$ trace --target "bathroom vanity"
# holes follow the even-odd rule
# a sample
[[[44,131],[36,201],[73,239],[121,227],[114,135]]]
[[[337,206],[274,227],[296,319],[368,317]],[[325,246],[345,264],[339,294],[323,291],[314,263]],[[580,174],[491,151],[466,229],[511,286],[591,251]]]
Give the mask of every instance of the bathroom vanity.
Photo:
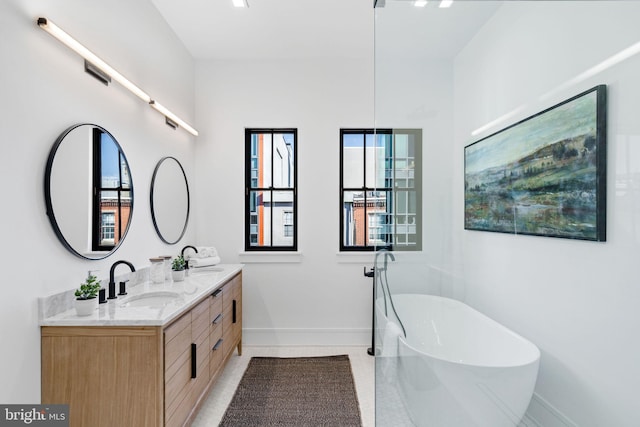
[[[214,268],[194,272],[183,281],[166,285],[142,284],[131,288],[129,294],[103,304],[91,316],[79,317],[70,309],[41,319],[42,385],[42,404],[69,404],[70,426],[180,426],[189,424],[236,347],[240,355],[242,350],[242,265],[221,265]]]

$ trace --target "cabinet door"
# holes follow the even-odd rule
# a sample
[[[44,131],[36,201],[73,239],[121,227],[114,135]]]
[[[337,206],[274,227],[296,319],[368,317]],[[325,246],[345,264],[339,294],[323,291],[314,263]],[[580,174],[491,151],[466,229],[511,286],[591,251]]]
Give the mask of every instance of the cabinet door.
[[[178,320],[165,329],[165,426],[181,426],[188,418],[195,404],[206,387],[210,379],[209,360],[209,329],[210,299],[206,298]]]
[[[242,276],[238,275],[234,281],[233,288],[233,298],[235,306],[233,309],[234,317],[232,324],[233,324],[234,341],[241,340],[242,330]]]
[[[242,314],[241,298],[242,276],[238,274],[224,285],[223,300],[223,358],[226,358],[234,349],[238,344],[241,337],[241,312]]]
[[[191,398],[194,405],[197,402],[200,396],[205,389],[209,381],[210,376],[209,367],[209,339],[210,331],[209,327],[210,321],[210,297],[202,302],[192,310],[192,341],[195,346],[195,359],[192,363],[193,372],[192,373],[192,383]]]
[[[164,330],[165,341],[165,426],[177,426],[182,424],[188,415],[189,398],[191,374],[191,360],[192,356],[191,345],[191,313],[189,312]]]
[[[69,405],[69,426],[109,427],[116,426],[159,426],[163,418],[162,395],[163,391],[162,368],[162,330],[157,327],[102,326],[98,327],[70,326],[42,326],[41,331],[41,375],[42,379],[41,400],[43,404],[65,403]]]

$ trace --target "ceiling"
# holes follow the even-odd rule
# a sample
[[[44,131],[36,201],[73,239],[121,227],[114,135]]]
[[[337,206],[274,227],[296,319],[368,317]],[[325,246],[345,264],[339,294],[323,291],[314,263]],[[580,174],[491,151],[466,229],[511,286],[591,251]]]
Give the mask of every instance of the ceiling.
[[[438,9],[436,1],[431,1],[426,8],[415,8],[409,0],[387,0],[384,8],[373,9],[372,0],[248,0],[250,8],[233,8],[231,0],[151,0],[156,7],[195,59],[257,59],[280,58],[369,58],[373,57],[375,37],[376,48],[408,55],[440,57],[453,57],[471,38],[495,11],[501,2],[487,1],[456,1],[450,9]]]

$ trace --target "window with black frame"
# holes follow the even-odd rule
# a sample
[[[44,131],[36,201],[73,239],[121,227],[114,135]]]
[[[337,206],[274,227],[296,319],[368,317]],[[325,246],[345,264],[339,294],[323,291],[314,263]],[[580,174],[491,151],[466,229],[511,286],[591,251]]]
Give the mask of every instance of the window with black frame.
[[[297,129],[245,129],[245,251],[297,251],[297,169],[296,165],[297,143]]]
[[[93,182],[92,237],[92,251],[108,251],[116,247],[127,229],[132,203],[132,197],[131,180],[129,174],[129,169],[124,156],[111,136],[97,128],[93,128]]]
[[[418,129],[340,129],[340,251],[371,251],[382,248],[393,250],[422,250],[421,203],[421,159],[422,131]]]

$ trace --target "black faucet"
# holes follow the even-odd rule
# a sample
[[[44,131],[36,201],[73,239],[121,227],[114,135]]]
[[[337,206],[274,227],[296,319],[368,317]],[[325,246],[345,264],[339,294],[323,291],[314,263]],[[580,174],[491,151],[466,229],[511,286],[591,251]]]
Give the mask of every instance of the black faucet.
[[[117,298],[116,294],[116,290],[114,278],[114,274],[116,266],[120,264],[126,264],[131,270],[131,272],[136,272],[135,268],[132,263],[124,260],[121,260],[114,262],[110,269],[109,292],[108,299],[115,299]]]
[[[186,245],[188,246],[183,247],[181,251],[181,255],[184,259],[184,254],[185,250],[189,248],[193,249],[197,254],[198,252],[198,251],[196,247],[190,245]],[[185,262],[185,269],[189,269],[189,264],[187,259]]]

